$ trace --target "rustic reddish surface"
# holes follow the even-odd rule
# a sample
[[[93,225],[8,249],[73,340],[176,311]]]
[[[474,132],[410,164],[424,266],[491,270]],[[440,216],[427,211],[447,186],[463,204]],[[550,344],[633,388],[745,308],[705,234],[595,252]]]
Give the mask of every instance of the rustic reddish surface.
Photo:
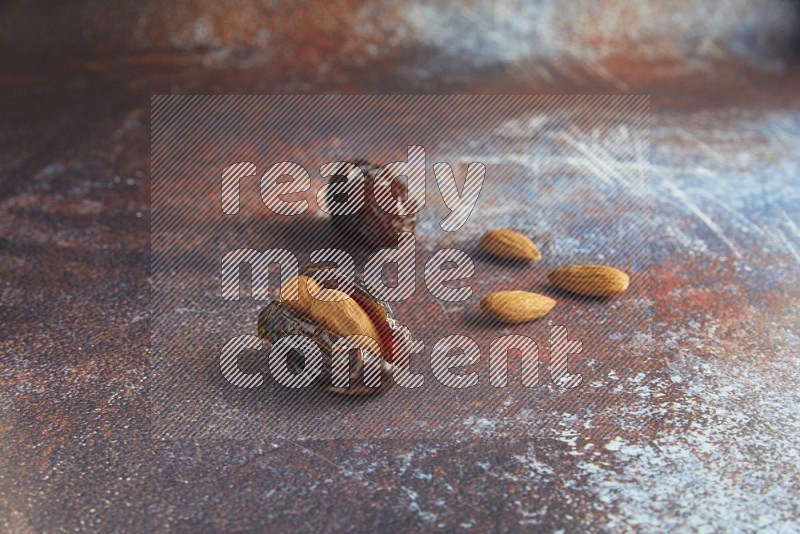
[[[166,51],[66,62],[45,69],[10,59],[0,73],[0,143],[0,275],[2,282],[0,362],[0,527],[9,531],[139,530],[370,529],[428,530],[437,526],[495,531],[529,528],[579,530],[752,525],[793,530],[798,526],[800,425],[797,370],[800,243],[797,146],[800,141],[800,74],[795,66],[768,72],[724,60],[702,74],[659,76],[658,61],[614,57],[605,67],[632,92],[652,94],[654,172],[652,264],[632,280],[647,287],[651,329],[621,348],[592,324],[576,321],[570,336],[597,339],[596,366],[586,371],[584,388],[564,396],[540,395],[532,411],[508,410],[503,416],[532,424],[527,436],[481,421],[465,422],[449,436],[380,439],[248,440],[211,432],[199,439],[153,440],[153,410],[201,410],[220,400],[221,389],[211,384],[191,406],[153,405],[150,395],[149,150],[149,96],[159,93],[212,92],[610,92],[620,88],[576,66],[571,80],[531,81],[500,69],[466,70],[446,79],[419,78],[395,69],[408,58],[388,58],[325,76],[306,67],[318,60],[312,50],[295,71],[203,65],[202,55]],[[590,317],[597,303],[566,297],[552,319]],[[261,409],[259,392],[235,393],[237,414]],[[442,323],[418,321],[416,334],[429,341],[442,336]],[[430,301],[420,310],[397,308],[406,317],[439,315],[442,309]],[[509,266],[491,266],[521,284],[539,287]],[[485,327],[467,317],[462,327],[486,341]],[[419,405],[398,417],[398,425],[413,425]],[[492,289],[491,279],[484,278],[480,290]]]

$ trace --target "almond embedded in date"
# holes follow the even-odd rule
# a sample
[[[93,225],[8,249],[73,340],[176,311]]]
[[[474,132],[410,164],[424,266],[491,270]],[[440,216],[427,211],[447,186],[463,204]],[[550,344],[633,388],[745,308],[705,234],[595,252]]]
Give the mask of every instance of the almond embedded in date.
[[[482,299],[480,304],[484,314],[498,321],[508,323],[521,323],[535,320],[544,316],[550,312],[556,304],[555,300],[540,294],[518,290],[516,291],[500,291],[489,294]]]
[[[323,291],[312,278],[302,275],[291,279],[284,284],[281,289],[281,302],[289,309],[313,323],[322,326],[338,336],[363,335],[378,341],[380,337],[373,322],[365,311],[358,305],[354,299],[346,294],[334,289],[326,289],[325,300],[317,300],[322,297],[318,292]]]
[[[557,269],[549,274],[549,280],[556,286],[567,291],[581,295],[599,297],[609,297],[623,292],[628,288],[630,281],[629,276],[621,270],[606,265],[574,265]]]
[[[485,234],[480,240],[479,244],[482,250],[491,255],[504,260],[523,261],[539,261],[541,258],[541,253],[533,242],[526,236],[520,233],[507,229],[500,229]]]

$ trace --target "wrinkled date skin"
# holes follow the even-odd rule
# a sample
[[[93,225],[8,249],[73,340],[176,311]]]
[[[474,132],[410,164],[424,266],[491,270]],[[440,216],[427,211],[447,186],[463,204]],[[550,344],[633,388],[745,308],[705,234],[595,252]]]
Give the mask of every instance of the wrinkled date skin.
[[[333,348],[340,339],[338,335],[296,313],[288,306],[279,300],[271,303],[260,312],[258,319],[258,335],[272,344],[284,336],[301,335],[311,339],[321,350],[324,356],[323,371],[313,384],[328,392],[347,395],[369,395],[382,392],[392,385],[393,361],[402,351],[411,338],[411,333],[405,326],[395,320],[390,306],[371,295],[360,280],[356,279],[353,292],[349,295],[368,315],[380,337],[377,341],[381,352],[377,354],[363,350],[352,350],[350,356],[349,367],[346,371],[349,379],[345,387],[333,384]],[[301,275],[310,277],[323,271],[335,275],[336,267],[313,265],[303,270]],[[304,362],[303,355],[294,353],[289,356],[289,368],[296,371],[303,368]],[[379,386],[373,382],[375,370],[379,371]],[[331,282],[320,285],[331,289]]]
[[[331,219],[334,227],[347,238],[355,238],[363,245],[380,248],[396,247],[398,243],[398,235],[402,232],[415,232],[417,217],[416,213],[405,216],[398,215],[387,212],[379,205],[375,195],[375,180],[383,169],[365,160],[357,160],[353,163],[363,171],[365,199],[364,206],[356,213],[346,215],[334,214]],[[393,179],[390,190],[393,198],[400,206],[406,206],[408,202],[408,190],[405,183]],[[345,184],[357,179],[343,167],[340,173],[333,173],[330,178],[330,183]],[[345,200],[337,197],[343,193],[329,193],[327,200],[328,206],[335,206]]]

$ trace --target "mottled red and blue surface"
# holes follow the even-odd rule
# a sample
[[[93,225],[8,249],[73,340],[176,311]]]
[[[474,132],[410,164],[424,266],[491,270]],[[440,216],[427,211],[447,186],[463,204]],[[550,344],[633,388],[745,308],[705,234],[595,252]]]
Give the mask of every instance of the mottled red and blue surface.
[[[800,391],[797,320],[800,291],[800,72],[792,59],[776,59],[754,45],[750,56],[735,52],[758,38],[741,19],[706,43],[688,38],[704,32],[681,19],[682,40],[645,28],[640,32],[657,37],[627,56],[623,44],[642,41],[635,32],[607,42],[585,31],[583,42],[613,53],[553,61],[490,55],[466,67],[441,60],[489,45],[440,43],[432,32],[394,37],[421,46],[367,60],[354,44],[337,51],[343,62],[318,59],[342,41],[314,26],[306,48],[292,40],[297,60],[236,54],[232,37],[209,22],[173,34],[143,22],[132,49],[111,57],[68,59],[43,66],[8,56],[0,76],[0,279],[2,283],[0,359],[0,523],[2,530],[25,532],[81,529],[97,531],[146,530],[368,529],[505,531],[526,528],[581,530],[745,529],[797,530],[800,519]],[[620,331],[595,322],[597,306],[567,300],[563,309],[576,326],[575,336],[590,325],[597,345],[579,393],[542,395],[541,403],[521,409],[513,404],[495,416],[453,419],[445,436],[250,440],[226,434],[233,426],[211,428],[198,439],[153,439],[150,246],[150,95],[159,93],[374,92],[485,93],[634,93],[651,95],[650,242],[647,299],[637,303],[648,315],[648,328],[616,344]],[[214,408],[218,421],[259,409],[257,393],[230,406],[209,383],[195,400],[166,406],[188,418]],[[528,208],[489,194],[476,235]],[[443,309],[432,300],[419,310],[397,310],[408,317],[436,316],[437,321],[411,320],[419,338],[440,338]],[[503,278],[482,277],[481,292],[498,280],[536,287],[541,272],[498,267]],[[575,253],[590,234],[565,241],[543,234],[542,241]],[[396,425],[413,427],[418,418],[413,410],[398,411]],[[423,229],[419,238],[428,251],[444,246]],[[468,321],[462,327],[485,342],[490,334]],[[188,43],[184,52],[162,49],[169,43]],[[613,235],[613,248],[625,248],[625,234]],[[214,321],[185,311],[186,322]],[[467,396],[450,398],[457,413]]]

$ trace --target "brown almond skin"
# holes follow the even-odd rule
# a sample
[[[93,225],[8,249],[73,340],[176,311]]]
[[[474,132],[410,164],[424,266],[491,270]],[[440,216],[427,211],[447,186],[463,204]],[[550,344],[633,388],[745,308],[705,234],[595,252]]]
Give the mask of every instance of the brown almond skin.
[[[577,294],[596,297],[610,297],[623,292],[629,287],[630,279],[626,273],[613,267],[602,265],[573,265],[557,269],[549,274],[549,280],[556,286],[567,291]]]
[[[367,336],[377,341],[381,339],[375,326],[365,311],[350,297],[344,293],[330,289],[326,290],[328,297],[336,300],[325,301],[314,298],[311,293],[320,289],[314,280],[306,276],[301,275],[286,282],[281,288],[281,300],[289,309],[341,337],[353,335],[362,335]]]
[[[481,308],[485,315],[500,322],[509,323],[522,323],[532,321],[547,315],[556,304],[555,300],[540,294],[522,291],[498,291],[487,295],[480,301]]]
[[[507,229],[500,229],[485,234],[480,240],[479,245],[486,253],[501,259],[516,261],[539,261],[541,258],[541,253],[533,242],[526,236],[520,233]]]

